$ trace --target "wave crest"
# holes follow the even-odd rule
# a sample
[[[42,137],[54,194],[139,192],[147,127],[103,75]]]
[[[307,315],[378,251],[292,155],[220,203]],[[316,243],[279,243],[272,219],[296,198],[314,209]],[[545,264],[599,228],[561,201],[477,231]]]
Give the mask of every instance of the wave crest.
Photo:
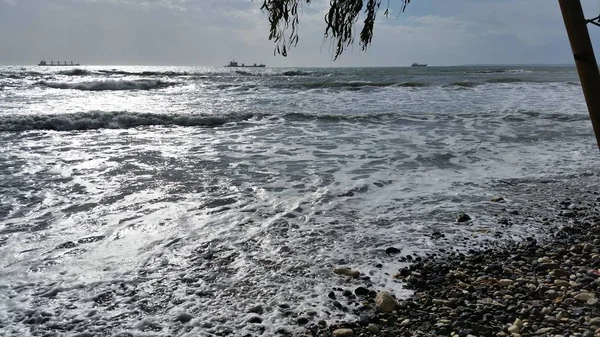
[[[173,115],[150,113],[138,113],[123,111],[91,111],[71,114],[25,115],[12,114],[0,116],[0,131],[18,131],[41,130],[69,131],[76,130],[86,130],[107,128],[110,129],[124,129],[142,126],[165,126],[174,125],[179,126],[216,127],[221,126],[227,123],[251,119],[252,115],[208,116],[204,115],[182,114],[173,114]]]
[[[43,81],[38,84],[47,87],[57,89],[67,89],[89,91],[108,91],[131,90],[148,90],[159,89],[168,87],[178,84],[175,82],[166,82],[159,80],[152,80],[144,79],[142,80],[101,80],[71,83],[61,82],[49,82]]]
[[[85,76],[93,74],[93,72],[88,70],[76,68],[75,69],[71,69],[67,70],[59,71],[58,74],[70,76]]]

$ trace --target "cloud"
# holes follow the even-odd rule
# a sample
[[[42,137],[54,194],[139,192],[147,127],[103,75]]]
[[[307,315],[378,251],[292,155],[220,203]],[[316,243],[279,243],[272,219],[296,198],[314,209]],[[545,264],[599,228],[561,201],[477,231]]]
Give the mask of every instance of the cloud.
[[[349,48],[337,62],[333,63],[331,40],[324,40],[325,25],[324,18],[329,6],[328,0],[316,0],[300,8],[299,44],[286,58],[272,55],[275,46],[268,38],[269,25],[266,14],[259,9],[263,1],[227,0],[0,0],[0,43],[3,47],[0,64],[35,64],[40,58],[78,60],[86,64],[178,64],[221,65],[234,57],[245,63],[261,62],[278,66],[329,66],[406,65],[416,61],[434,64],[491,63],[571,63],[572,58],[557,3],[546,0],[522,0],[509,3],[480,0],[442,0],[412,1],[405,13],[397,16],[397,1],[391,0],[393,14],[387,19],[380,13],[377,20],[373,42],[366,54],[356,44]],[[590,0],[583,0],[587,12],[597,11],[597,2]],[[597,42],[600,29],[591,35]],[[359,19],[357,33],[361,24]]]

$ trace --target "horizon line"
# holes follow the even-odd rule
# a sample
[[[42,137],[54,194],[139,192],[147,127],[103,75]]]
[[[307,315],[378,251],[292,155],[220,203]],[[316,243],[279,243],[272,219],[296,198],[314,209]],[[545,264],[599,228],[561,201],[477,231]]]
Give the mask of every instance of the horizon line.
[[[423,68],[436,67],[458,67],[481,66],[575,66],[575,63],[468,63],[464,64],[444,65],[432,65],[428,64]],[[166,64],[82,64],[81,61],[79,65],[73,65],[67,64],[66,67],[89,67],[98,66],[103,67],[116,66],[135,66],[158,67],[196,67],[217,68],[226,67],[226,65],[218,65]],[[392,68],[411,67],[410,63],[409,65],[348,65],[338,66],[334,65],[330,66],[309,66],[305,65],[299,66],[268,66],[265,68]],[[38,67],[38,64],[0,64],[3,67]]]

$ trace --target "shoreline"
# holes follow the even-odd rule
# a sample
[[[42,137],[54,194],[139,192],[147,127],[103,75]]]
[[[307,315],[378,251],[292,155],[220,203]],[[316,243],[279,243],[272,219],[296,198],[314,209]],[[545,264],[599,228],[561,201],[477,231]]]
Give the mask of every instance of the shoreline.
[[[404,283],[404,287],[414,292],[408,299],[400,299],[373,291],[367,277],[363,275],[357,279],[366,282],[365,286],[347,286],[335,288],[328,294],[334,306],[345,311],[351,311],[360,318],[353,321],[338,321],[328,327],[324,322],[308,325],[305,333],[299,336],[470,336],[582,336],[587,337],[600,336],[600,305],[597,300],[600,296],[600,210],[596,201],[586,200],[597,193],[588,193],[583,204],[565,200],[559,202],[553,223],[548,223],[547,231],[539,237],[527,236],[521,242],[505,239],[465,251],[459,249],[418,256],[402,257],[413,261],[393,276]]]

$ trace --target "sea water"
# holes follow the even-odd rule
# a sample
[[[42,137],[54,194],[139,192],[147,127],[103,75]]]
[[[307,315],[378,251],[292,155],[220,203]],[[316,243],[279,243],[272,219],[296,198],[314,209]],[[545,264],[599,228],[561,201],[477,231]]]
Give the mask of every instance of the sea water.
[[[465,248],[483,240],[517,239],[543,231],[543,221],[533,216],[504,227],[497,215],[513,207],[522,209],[533,202],[542,209],[563,192],[548,189],[547,181],[573,186],[596,174],[598,152],[575,68],[519,66],[396,68],[232,68],[104,66],[100,67],[0,67],[0,330],[3,336],[77,335],[84,336],[167,336],[258,335],[301,331],[294,318],[309,313],[312,321],[352,319],[352,312],[337,309],[326,296],[332,287],[358,286],[331,272],[334,267],[351,267],[369,277],[374,290],[387,290],[399,297],[410,295],[392,276],[403,264],[384,251],[391,246],[402,250],[401,255],[430,252],[440,248]],[[472,222],[455,223],[458,213],[467,211]],[[500,195],[507,202],[496,205],[489,200]]]

